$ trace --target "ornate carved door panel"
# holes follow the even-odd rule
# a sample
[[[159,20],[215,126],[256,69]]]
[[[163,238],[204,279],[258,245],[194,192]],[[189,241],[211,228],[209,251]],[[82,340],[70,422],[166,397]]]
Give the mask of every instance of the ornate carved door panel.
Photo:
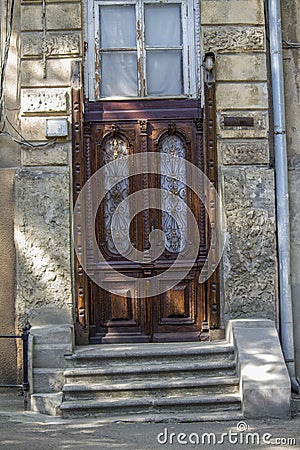
[[[204,170],[202,134],[202,111],[197,100],[142,100],[132,101],[91,103],[85,105],[84,130],[84,143],[80,165],[81,177],[87,180],[99,169],[127,155],[156,153],[166,155],[169,159],[162,159],[159,164],[171,163],[166,167],[149,166],[130,177],[130,166],[122,166],[123,179],[107,192],[98,210],[95,223],[95,231],[99,248],[105,259],[116,270],[113,274],[101,264],[92,269],[101,273],[101,287],[87,278],[82,289],[88,311],[84,311],[89,333],[89,342],[96,343],[199,340],[203,322],[207,321],[206,286],[197,282],[207,254],[207,237],[205,210],[199,199],[184,182],[185,166],[178,166],[177,158],[181,158]],[[174,262],[180,252],[187,251],[195,244],[191,239],[189,211],[193,213],[200,232],[200,245],[196,260],[184,278],[179,270],[172,272],[173,280],[169,289],[160,289],[157,295],[147,295],[147,288],[141,296],[141,282],[163,274]],[[141,260],[131,260],[132,247],[146,256],[150,248],[152,230],[163,230],[165,250],[155,258],[145,257]],[[130,219],[135,193],[142,193],[140,211]],[[155,189],[155,199],[150,201],[147,191]],[[176,178],[177,171],[181,171],[181,179]],[[173,210],[177,210],[176,221],[172,214]],[[129,240],[127,226],[130,221]],[[106,183],[105,170],[102,182]],[[122,275],[128,275],[125,283]],[[85,249],[88,255],[89,250],[87,245]]]

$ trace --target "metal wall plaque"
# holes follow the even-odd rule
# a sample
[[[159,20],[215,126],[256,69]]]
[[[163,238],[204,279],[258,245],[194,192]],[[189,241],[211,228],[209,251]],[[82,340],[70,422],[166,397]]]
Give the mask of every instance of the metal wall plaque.
[[[254,127],[254,118],[252,117],[230,117],[226,116],[228,117],[224,117],[224,126],[231,127]]]
[[[68,136],[68,122],[66,118],[61,118],[59,119],[47,119],[46,122],[46,136],[49,137],[63,137]]]

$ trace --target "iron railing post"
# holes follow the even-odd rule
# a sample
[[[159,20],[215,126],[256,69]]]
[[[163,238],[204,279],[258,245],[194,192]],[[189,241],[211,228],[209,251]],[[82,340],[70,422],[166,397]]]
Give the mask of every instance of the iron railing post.
[[[21,336],[23,344],[23,386],[24,406],[24,410],[27,411],[28,403],[29,382],[28,379],[28,349],[29,331],[31,327],[29,323],[25,324],[25,325],[22,330],[22,334]]]

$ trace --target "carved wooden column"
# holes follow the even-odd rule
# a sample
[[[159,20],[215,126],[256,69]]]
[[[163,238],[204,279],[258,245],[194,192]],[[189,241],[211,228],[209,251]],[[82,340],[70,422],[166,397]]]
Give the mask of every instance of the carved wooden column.
[[[208,206],[210,215],[210,219],[207,224],[207,240],[212,256],[208,270],[213,273],[207,282],[208,318],[209,329],[215,329],[220,327],[220,309],[219,286],[219,270],[217,266],[219,252],[216,226],[218,226],[218,208],[217,199],[215,193],[218,188],[217,142],[216,131],[216,109],[215,86],[215,80],[212,68],[209,70],[205,70],[204,92],[205,100],[205,137],[206,159],[206,173],[211,183],[209,190],[206,194],[208,198]],[[210,55],[214,62],[214,56]]]
[[[82,91],[77,79],[77,83],[73,83],[72,92],[72,124],[73,172],[73,204],[75,205],[77,198],[85,182],[85,171],[83,162],[84,158],[83,133],[82,102]],[[75,332],[76,344],[83,345],[88,344],[89,339],[89,335],[87,313],[87,301],[87,287],[88,281],[85,272],[79,262],[77,256],[74,251],[75,281]],[[85,236],[84,232],[81,228],[73,231],[77,235],[78,248],[85,253]],[[84,214],[85,205],[77,205],[74,214]]]

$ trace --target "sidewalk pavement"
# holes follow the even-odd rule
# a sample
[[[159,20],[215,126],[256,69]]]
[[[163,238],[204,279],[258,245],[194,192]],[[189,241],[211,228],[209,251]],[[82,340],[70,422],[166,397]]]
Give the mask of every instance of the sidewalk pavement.
[[[0,448],[15,450],[48,450],[73,449],[126,450],[191,449],[195,448],[228,450],[255,449],[263,450],[276,449],[300,449],[300,412],[294,410],[291,419],[284,420],[272,419],[223,422],[163,423],[106,423],[96,418],[74,419],[70,420],[29,412],[23,412],[23,398],[14,390],[0,393]],[[294,405],[300,402],[299,398],[294,401]]]

